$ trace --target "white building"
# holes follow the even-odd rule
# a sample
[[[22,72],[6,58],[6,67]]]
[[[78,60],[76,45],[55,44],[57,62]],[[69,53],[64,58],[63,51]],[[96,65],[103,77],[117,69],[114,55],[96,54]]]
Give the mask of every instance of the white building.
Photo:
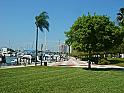
[[[122,59],[123,57],[124,59],[124,54],[120,54]]]
[[[2,55],[7,54],[8,54],[8,52],[7,48],[2,48],[1,51]]]
[[[66,53],[68,52],[68,48],[67,50],[68,46],[64,44],[63,44],[59,46],[59,52]]]

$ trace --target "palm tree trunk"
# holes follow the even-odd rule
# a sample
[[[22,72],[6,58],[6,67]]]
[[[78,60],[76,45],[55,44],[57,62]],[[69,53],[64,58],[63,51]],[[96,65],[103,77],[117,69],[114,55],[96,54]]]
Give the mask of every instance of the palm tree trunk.
[[[41,67],[42,65],[42,61],[43,59],[42,58],[43,56],[41,51]]]
[[[36,37],[36,54],[35,63],[35,67],[37,64],[37,52],[38,40],[38,27],[37,25]]]
[[[41,44],[41,66],[42,66],[43,54],[42,52],[43,44]]]

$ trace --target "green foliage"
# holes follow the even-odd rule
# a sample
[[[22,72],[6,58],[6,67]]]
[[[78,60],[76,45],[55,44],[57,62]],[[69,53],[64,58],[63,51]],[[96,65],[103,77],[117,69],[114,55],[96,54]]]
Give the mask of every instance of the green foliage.
[[[124,72],[122,71],[114,71],[109,69],[105,70],[107,69],[100,70],[102,69],[89,70],[85,70],[81,68],[77,68],[51,67],[38,67],[39,66],[35,67],[18,68],[10,69],[0,69],[0,93],[124,93]]]
[[[111,64],[113,64],[124,63],[124,59],[122,58],[110,58],[107,60],[109,60]]]
[[[110,18],[104,15],[102,16],[97,15],[91,16],[93,15],[88,14],[88,16],[82,15],[84,16],[78,17],[78,18],[74,23],[70,29],[70,31],[66,32],[65,33],[65,34],[68,39],[66,40],[66,44],[71,45],[73,50],[82,51],[80,52],[85,52],[89,53],[89,62],[88,67],[91,68],[91,61],[92,53],[96,52],[102,52],[106,54],[107,54],[107,52],[111,50],[116,47],[117,47],[122,43],[123,39],[124,32],[123,34],[122,31],[120,27],[116,26],[114,22],[110,21]],[[106,61],[105,64],[107,64]]]
[[[124,67],[124,58],[109,58],[107,59],[102,59],[98,61],[98,64],[102,65],[106,65],[111,64]]]
[[[100,59],[98,62],[99,65],[106,65],[110,64],[110,62],[103,58],[104,59]]]
[[[84,56],[88,56],[88,53],[81,52],[76,50],[73,50],[71,54],[69,55],[71,56],[81,58]]]
[[[79,51],[90,52],[88,51],[95,52],[104,52],[109,50],[115,46],[117,46],[121,44],[122,42],[123,37],[119,27],[115,25],[112,21],[110,21],[109,17],[103,15],[103,16],[96,15],[92,16],[89,13],[88,16],[82,15],[84,16],[79,17],[75,22],[70,29],[70,31],[66,32],[65,31],[66,36],[68,39],[66,41],[69,45],[70,43],[73,48],[74,49]]]
[[[48,13],[44,11],[45,12],[40,13],[40,15],[35,17],[36,22],[35,23],[38,28],[42,31],[43,31],[43,28],[47,29],[49,32],[49,22],[46,20],[49,19]]]
[[[124,53],[124,40],[123,42],[120,46],[119,44],[119,47],[112,51],[114,51],[120,53]]]
[[[123,63],[120,63],[114,64],[118,66],[124,67],[124,61]]]

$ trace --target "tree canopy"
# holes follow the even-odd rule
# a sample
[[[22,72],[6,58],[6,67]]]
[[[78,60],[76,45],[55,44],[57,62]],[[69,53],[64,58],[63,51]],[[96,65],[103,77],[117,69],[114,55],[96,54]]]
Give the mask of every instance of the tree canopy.
[[[73,49],[86,52],[105,52],[109,50],[115,46],[117,46],[121,44],[122,42],[123,37],[120,29],[118,26],[116,26],[114,22],[110,21],[110,18],[104,15],[100,16],[102,15],[96,15],[94,14],[93,16],[89,14],[87,16],[85,15],[82,16],[77,18],[77,19],[72,26],[68,32],[65,32],[67,38],[66,43],[71,45]]]
[[[44,11],[41,13],[40,14],[40,15],[35,17],[36,22],[35,23],[38,28],[39,26],[39,28],[42,32],[44,27],[46,29],[49,31],[49,22],[47,21],[49,18],[48,13]]]

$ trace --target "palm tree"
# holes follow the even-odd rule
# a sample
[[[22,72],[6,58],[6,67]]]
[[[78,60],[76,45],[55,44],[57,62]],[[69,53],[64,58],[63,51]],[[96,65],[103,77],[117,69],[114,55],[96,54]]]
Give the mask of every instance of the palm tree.
[[[49,22],[47,21],[49,18],[48,13],[44,11],[41,13],[40,14],[40,15],[35,17],[36,22],[35,23],[37,28],[36,35],[36,54],[35,65],[36,67],[37,57],[37,53],[38,39],[38,27],[43,33],[43,29],[47,29],[45,30],[49,31]],[[41,61],[41,66],[42,64],[42,59]]]
[[[120,8],[119,13],[117,13],[117,21],[120,26],[124,26],[124,8]]]

